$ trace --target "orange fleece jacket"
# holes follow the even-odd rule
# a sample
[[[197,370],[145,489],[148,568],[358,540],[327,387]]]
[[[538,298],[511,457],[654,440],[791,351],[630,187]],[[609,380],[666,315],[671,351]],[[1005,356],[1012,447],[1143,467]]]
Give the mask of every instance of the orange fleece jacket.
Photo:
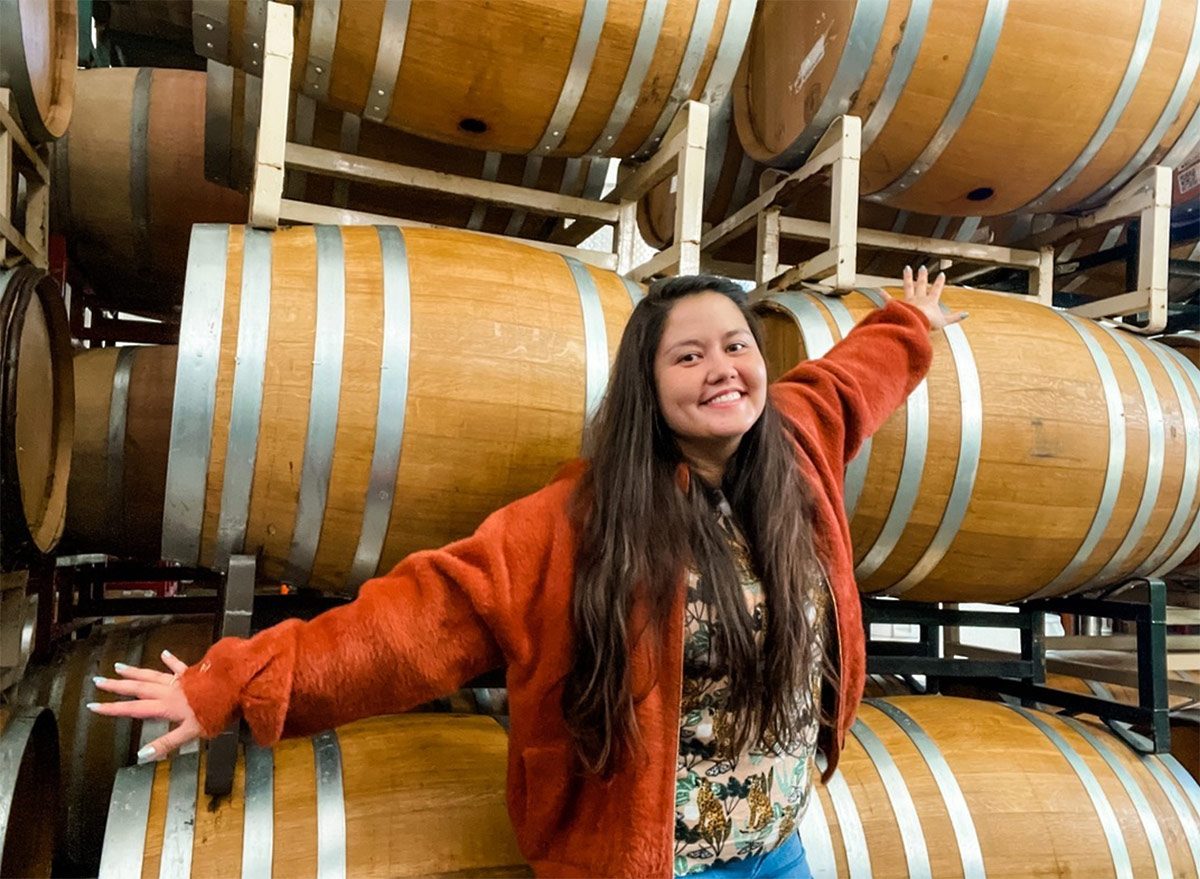
[[[672,877],[674,794],[682,680],[683,576],[664,644],[645,637],[632,647],[633,692],[646,695],[635,707],[645,749],[606,783],[582,773],[559,704],[572,653],[570,609],[576,541],[565,507],[585,464],[577,461],[563,469],[548,486],[495,512],[469,537],[441,549],[413,553],[386,575],[365,583],[355,601],[306,621],[288,620],[248,640],[223,638],[180,681],[206,735],[216,735],[240,714],[262,745],[339,726],[364,716],[402,712],[447,693],[479,674],[506,665],[511,721],[507,775],[507,805],[519,846],[538,876]],[[845,465],[926,375],[932,358],[929,321],[917,308],[895,300],[868,315],[821,359],[801,363],[771,386],[772,399],[788,421],[802,474],[817,489],[816,540],[834,592],[841,677],[834,728],[822,738],[831,775],[862,696],[865,671],[865,640],[842,490]]]

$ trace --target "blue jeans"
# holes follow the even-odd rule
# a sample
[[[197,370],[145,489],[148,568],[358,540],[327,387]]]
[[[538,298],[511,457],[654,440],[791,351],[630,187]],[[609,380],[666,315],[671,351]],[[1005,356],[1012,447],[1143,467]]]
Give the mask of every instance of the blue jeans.
[[[771,852],[711,868],[700,873],[691,875],[699,879],[814,879],[808,864],[805,850],[800,839],[798,832],[794,832],[788,840]]]

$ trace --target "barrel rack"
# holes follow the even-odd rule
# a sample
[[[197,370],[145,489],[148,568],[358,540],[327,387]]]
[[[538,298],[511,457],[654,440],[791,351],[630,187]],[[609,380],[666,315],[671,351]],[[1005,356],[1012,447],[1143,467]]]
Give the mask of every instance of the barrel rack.
[[[591,231],[607,224],[614,228],[612,253],[548,241],[521,238],[523,243],[556,252],[642,281],[660,274],[699,272],[704,169],[709,109],[694,100],[683,103],[655,153],[641,165],[628,169],[614,191],[600,201],[427,170],[292,142],[287,140],[290,75],[293,63],[292,7],[271,1],[268,10],[263,56],[261,103],[248,222],[255,227],[273,229],[282,224],[398,225],[404,227],[431,227],[429,223],[321,205],[284,197],[285,170],[387,186],[401,186],[459,195],[485,202],[573,220]],[[638,200],[671,175],[677,175],[675,244],[641,265],[634,265]]]
[[[1070,218],[1038,234],[1029,249],[919,236],[863,228],[858,225],[859,179],[862,123],[858,117],[846,115],[834,119],[804,165],[789,174],[774,172],[764,176],[761,195],[703,234],[700,244],[702,264],[730,270],[705,258],[721,245],[755,229],[757,240],[752,300],[803,285],[846,290],[858,286],[898,285],[899,279],[860,274],[857,270],[857,247],[923,253],[941,259],[938,268],[950,271],[950,284],[965,282],[980,274],[978,266],[1013,268],[1029,272],[1028,295],[1047,306],[1052,305],[1055,268],[1053,243],[1066,235],[1129,216],[1139,217],[1138,271],[1135,290],[1069,309],[1083,318],[1112,318],[1124,329],[1146,334],[1160,333],[1166,326],[1171,192],[1171,171],[1157,165],[1144,169],[1104,206],[1083,216]],[[830,178],[830,221],[826,222],[782,216],[783,212],[808,180],[824,176]],[[795,266],[780,265],[780,240],[788,238],[828,242],[828,249]],[[1119,317],[1149,311],[1149,324],[1140,327],[1121,321]]]
[[[46,269],[48,264],[48,217],[50,172],[47,146],[34,147],[23,131],[12,110],[14,102],[11,90],[0,87],[0,265],[6,266],[24,259],[39,269]],[[22,215],[18,208],[19,192],[13,189],[14,171],[25,183],[25,201]]]
[[[1167,687],[1177,683],[1179,692],[1193,696],[1198,684],[1168,681],[1166,586],[1160,579],[1134,581],[1148,586],[1148,602],[1120,601],[1115,597],[1134,583],[1123,583],[1096,597],[1071,596],[1041,599],[1020,604],[1016,613],[998,610],[963,610],[953,606],[862,596],[863,618],[867,633],[867,674],[926,676],[926,692],[939,693],[948,678],[965,680],[1002,696],[1019,699],[1026,705],[1038,703],[1064,708],[1068,714],[1087,713],[1096,715],[1137,750],[1162,754],[1171,750]],[[1136,627],[1137,678],[1130,679],[1132,673],[1046,657],[1045,613],[1066,613],[1131,621]],[[1093,687],[1093,697],[1045,686],[1046,671],[1136,686],[1140,704],[1128,705],[1109,698],[1102,687]],[[1021,646],[1019,655],[964,644],[958,639],[957,628],[973,626],[1018,629]],[[920,637],[916,642],[871,639],[870,624],[907,624],[919,626]],[[1147,738],[1132,730],[1134,726],[1150,730]]]

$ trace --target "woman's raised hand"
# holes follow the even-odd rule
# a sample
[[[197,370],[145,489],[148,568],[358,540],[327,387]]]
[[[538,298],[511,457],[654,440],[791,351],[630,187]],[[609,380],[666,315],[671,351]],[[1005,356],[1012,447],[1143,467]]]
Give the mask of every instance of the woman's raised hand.
[[[179,677],[189,667],[164,649],[161,659],[171,671],[171,674],[117,663],[115,669],[122,679],[93,678],[98,689],[115,694],[134,697],[133,701],[118,701],[102,703],[90,703],[86,706],[95,713],[108,716],[147,719],[164,719],[179,725],[144,747],[137,754],[139,761],[162,758],[175,749],[201,736],[200,725],[179,684]]]
[[[903,273],[904,300],[920,309],[930,321],[931,330],[943,329],[947,325],[960,322],[968,316],[968,312],[944,312],[940,301],[940,296],[945,283],[945,273],[939,273],[931,286],[928,282],[928,273],[923,265],[917,273],[915,281],[911,267],[906,266]]]

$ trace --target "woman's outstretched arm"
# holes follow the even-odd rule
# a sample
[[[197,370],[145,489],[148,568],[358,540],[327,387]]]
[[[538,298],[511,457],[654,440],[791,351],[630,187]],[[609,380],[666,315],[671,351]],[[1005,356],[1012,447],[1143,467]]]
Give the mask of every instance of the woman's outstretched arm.
[[[98,713],[116,716],[165,717],[180,726],[152,744],[152,751],[138,756],[159,758],[192,738],[216,736],[238,715],[246,720],[259,744],[270,745],[282,737],[310,734],[371,715],[401,712],[450,692],[478,675],[503,665],[518,613],[513,606],[541,569],[540,553],[551,543],[554,521],[545,514],[550,505],[540,497],[555,485],[493,513],[472,536],[441,549],[413,553],[386,575],[366,582],[355,600],[307,621],[287,620],[248,639],[226,638],[211,647],[202,660],[189,668],[177,660],[168,663],[170,675],[143,669],[117,669],[123,680],[98,681],[99,688],[137,699],[90,706]]]
[[[896,299],[870,313],[822,357],[798,364],[770,386],[773,402],[801,434],[801,440],[811,451],[820,450],[821,457],[839,473],[856,454],[866,438],[873,434],[924,378],[932,361],[931,332],[964,319],[967,313],[943,314],[939,301],[945,277],[941,275],[930,285],[923,268],[914,280],[910,269],[905,269],[905,299]]]

